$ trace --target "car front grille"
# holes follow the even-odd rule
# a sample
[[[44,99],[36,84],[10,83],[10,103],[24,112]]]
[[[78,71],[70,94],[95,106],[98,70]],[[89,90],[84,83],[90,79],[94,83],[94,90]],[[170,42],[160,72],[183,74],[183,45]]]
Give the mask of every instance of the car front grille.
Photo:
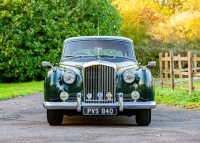
[[[113,67],[102,65],[91,65],[93,66],[85,67],[84,70],[84,99],[86,103],[114,103],[115,101],[115,93],[116,75],[115,70]],[[109,92],[114,96],[110,99],[107,98],[106,95]],[[87,94],[92,94],[92,98],[87,98]],[[102,98],[98,98],[97,94],[101,94],[103,95]]]

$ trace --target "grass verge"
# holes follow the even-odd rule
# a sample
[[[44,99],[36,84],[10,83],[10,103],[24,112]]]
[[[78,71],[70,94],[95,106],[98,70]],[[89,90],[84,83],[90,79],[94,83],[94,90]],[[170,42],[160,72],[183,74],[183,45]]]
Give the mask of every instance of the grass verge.
[[[160,88],[160,86],[156,86],[156,94],[155,99],[158,104],[170,105],[182,107],[190,109],[200,109],[200,91],[193,91],[190,95],[188,91],[189,90],[175,88],[173,92],[170,88],[171,87],[163,87],[163,89]],[[200,85],[200,83],[195,83],[195,86],[199,87]]]
[[[10,84],[4,83],[0,83],[0,100],[8,99],[20,96],[25,96],[35,93],[41,92],[43,91],[43,87],[44,81],[31,81],[33,82],[17,83],[8,83]]]

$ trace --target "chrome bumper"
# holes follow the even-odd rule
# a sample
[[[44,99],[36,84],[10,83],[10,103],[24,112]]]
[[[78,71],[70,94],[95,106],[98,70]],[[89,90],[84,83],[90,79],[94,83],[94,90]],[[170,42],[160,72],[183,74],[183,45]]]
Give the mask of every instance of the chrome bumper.
[[[72,109],[76,110],[76,108],[78,112],[82,111],[77,109],[81,109],[77,107],[77,102],[44,102],[43,106],[44,106],[45,109],[67,109],[72,110]],[[152,109],[156,107],[156,103],[153,101],[148,101],[146,102],[123,102],[123,109]],[[91,104],[83,102],[81,103],[81,107],[118,107],[120,109],[119,102],[117,102],[110,104]],[[123,111],[123,110],[119,110],[122,111]]]
[[[43,105],[45,109],[61,109],[78,110],[76,111],[81,112],[82,107],[117,107],[122,113],[123,109],[152,109],[156,107],[156,102],[152,101],[140,102],[134,102],[136,101],[130,102],[123,102],[123,94],[119,94],[119,98],[118,100],[119,102],[105,104],[99,103],[86,103],[81,101],[81,95],[79,92],[77,95],[77,101],[75,102],[44,102]]]

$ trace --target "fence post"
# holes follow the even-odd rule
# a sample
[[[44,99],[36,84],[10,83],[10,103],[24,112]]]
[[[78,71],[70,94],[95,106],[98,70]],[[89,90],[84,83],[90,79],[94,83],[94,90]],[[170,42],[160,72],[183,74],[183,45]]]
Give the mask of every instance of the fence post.
[[[165,64],[165,71],[168,71],[168,61],[166,59]],[[168,73],[165,73],[165,79],[167,82],[168,77]],[[165,55],[165,57],[168,57],[168,52],[166,52]]]
[[[194,72],[197,72],[197,59],[196,61],[197,56],[198,55],[194,54]]]
[[[159,57],[160,69],[160,83],[162,89],[163,87],[163,75],[162,62],[162,53],[159,53]]]
[[[193,64],[192,56],[192,52],[188,52],[188,73],[189,87],[189,93],[192,93],[193,87],[193,75],[192,62]]]
[[[180,71],[179,75],[180,83],[182,83],[182,67],[180,57],[181,57],[179,53],[178,56],[178,63],[179,73]]]
[[[174,56],[173,51],[170,51],[170,80],[171,90],[174,90]]]

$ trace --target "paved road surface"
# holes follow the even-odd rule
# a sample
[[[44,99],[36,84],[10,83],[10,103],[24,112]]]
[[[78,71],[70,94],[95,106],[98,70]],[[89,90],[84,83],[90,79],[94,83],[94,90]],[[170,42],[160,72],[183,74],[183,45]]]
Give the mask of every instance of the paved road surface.
[[[173,107],[157,106],[157,108],[152,111],[152,120],[151,124],[147,127],[141,127],[136,125],[134,116],[130,117],[122,116],[99,117],[93,116],[79,116],[69,117],[65,116],[64,124],[60,126],[49,126],[46,120],[46,110],[42,108],[43,97],[43,93],[39,93],[29,96],[25,97],[21,97],[9,100],[4,101],[0,101],[0,143],[25,142],[35,142],[45,143],[54,142],[58,143],[61,142],[80,142],[78,143],[97,142],[102,143],[107,142],[128,143],[132,142],[147,143],[157,143],[155,142],[161,143],[165,142],[176,143],[200,143],[200,111],[195,111],[184,109],[177,108]]]

